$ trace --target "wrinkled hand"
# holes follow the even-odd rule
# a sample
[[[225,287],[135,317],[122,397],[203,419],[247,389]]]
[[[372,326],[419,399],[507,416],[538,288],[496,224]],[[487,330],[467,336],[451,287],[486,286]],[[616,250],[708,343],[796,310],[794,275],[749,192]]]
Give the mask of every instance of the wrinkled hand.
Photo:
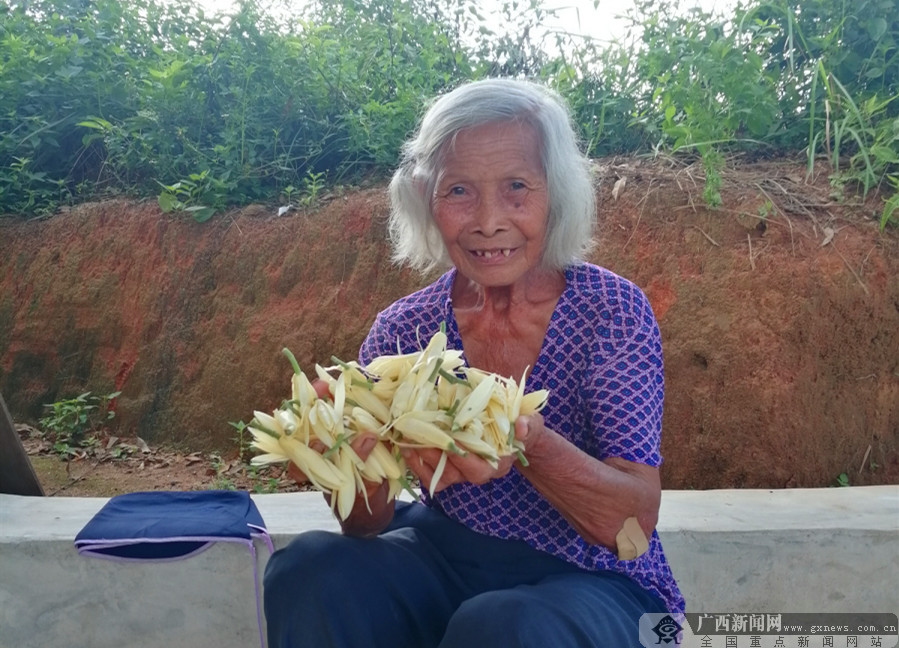
[[[541,436],[547,431],[543,417],[540,413],[535,413],[528,415],[519,417],[515,422],[515,438],[524,445],[524,453],[527,458],[528,449],[532,449],[538,443]]]
[[[519,459],[514,455],[501,458],[496,468],[492,467],[488,462],[471,452],[463,456],[448,452],[445,469],[433,491],[435,494],[453,484],[467,482],[479,485],[506,475]],[[419,478],[421,485],[430,491],[430,485],[441,457],[442,451],[434,448],[402,448],[402,453],[408,467]],[[515,424],[515,437],[525,445],[525,458],[528,448],[539,440],[540,436],[546,431],[542,415],[537,413],[519,417]]]
[[[389,482],[385,480],[379,483],[373,482],[363,479],[365,489],[365,496],[358,492],[352,510],[345,521],[336,516],[344,534],[359,537],[374,537],[384,529],[392,518],[393,512],[393,501],[388,501],[389,489]],[[378,440],[375,434],[367,432],[359,435],[350,445],[363,461],[368,457]],[[309,481],[305,474],[291,461],[287,472],[298,484],[302,485]],[[327,449],[321,442],[314,442],[311,447],[320,453]],[[324,498],[329,507],[331,506],[332,494],[325,492]]]
[[[367,459],[379,439],[374,433],[368,432],[357,435],[350,445],[363,462]],[[288,469],[288,474],[297,484],[302,486],[310,481],[303,471],[293,462],[289,462]],[[320,440],[313,440],[310,444],[310,448],[323,455],[328,449]],[[366,482],[369,492],[380,484]]]
[[[378,440],[376,434],[367,432],[358,435],[350,445],[363,462],[367,459]],[[289,462],[288,475],[301,486],[309,482],[308,477],[293,462]],[[327,382],[319,379],[312,383],[318,397],[324,399],[331,399]],[[310,444],[310,448],[322,455],[328,448],[319,440],[313,440]],[[376,490],[377,484],[369,484],[369,491]]]
[[[432,492],[436,493],[456,483],[470,482],[476,484],[483,484],[489,481],[503,476],[509,472],[515,460],[514,456],[500,458],[498,465],[495,469],[484,459],[470,452],[463,456],[448,451],[446,465],[438,483]],[[419,479],[422,486],[431,492],[431,484],[443,451],[435,448],[407,448],[401,450],[407,466]]]
[[[445,468],[433,492],[438,492],[453,484],[467,482],[479,485],[504,476],[509,472],[517,460],[515,455],[500,458],[496,469],[478,455],[469,452],[465,456],[448,452]],[[419,479],[422,486],[430,490],[430,485],[442,455],[442,450],[431,448],[403,448],[401,451],[408,467]],[[526,448],[529,441],[537,438],[545,430],[542,416],[538,414],[521,417],[517,420],[515,430],[516,438],[523,442]]]
[[[364,497],[357,493],[353,509],[345,521],[338,518],[343,534],[359,537],[374,537],[387,526],[393,515],[393,501],[388,501],[389,485],[387,480],[377,483],[363,479],[366,491]],[[379,440],[373,432],[365,432],[360,434],[351,442],[351,446],[362,461],[366,460]],[[291,461],[288,468],[288,475],[301,486],[309,481],[306,475]],[[317,379],[312,383],[319,398],[331,398],[327,383]],[[309,446],[317,452],[323,453],[328,449],[321,441],[315,440]],[[324,493],[325,501],[331,506],[331,493]]]

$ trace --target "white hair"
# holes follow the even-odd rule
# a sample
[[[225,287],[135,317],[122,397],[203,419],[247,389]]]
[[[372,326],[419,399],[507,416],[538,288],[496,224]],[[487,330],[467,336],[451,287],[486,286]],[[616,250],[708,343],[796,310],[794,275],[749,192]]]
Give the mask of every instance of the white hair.
[[[550,269],[559,269],[583,259],[591,248],[596,206],[591,161],[581,152],[567,104],[552,90],[532,82],[508,79],[488,79],[465,84],[438,98],[426,112],[415,135],[404,145],[402,158],[389,186],[391,205],[389,231],[395,261],[407,264],[423,272],[453,265],[433,218],[431,198],[444,161],[446,148],[461,131],[496,122],[523,122],[535,128],[540,138],[541,161],[546,178],[549,198],[549,210],[546,241],[541,266]]]

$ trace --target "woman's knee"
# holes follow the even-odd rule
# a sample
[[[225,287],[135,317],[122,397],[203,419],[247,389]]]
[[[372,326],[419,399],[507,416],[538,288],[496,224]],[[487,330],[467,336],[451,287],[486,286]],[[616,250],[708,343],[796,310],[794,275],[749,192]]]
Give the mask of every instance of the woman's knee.
[[[447,588],[425,561],[421,552],[415,548],[411,532],[398,531],[376,539],[359,539],[326,532],[310,532],[301,536],[271,557],[264,578],[264,598],[270,645],[279,647],[304,645],[319,646],[423,647],[436,645],[446,621],[455,606],[447,593]]]
[[[274,553],[267,563],[263,578],[263,597],[267,615],[277,614],[282,607],[295,608],[300,604],[318,608],[325,607],[345,599],[348,593],[347,581],[351,579],[363,579],[367,570],[372,568],[371,561],[364,560],[364,551],[351,546],[356,539],[329,532],[316,530],[304,533],[293,540],[290,544]],[[294,613],[292,609],[284,609],[285,613]]]
[[[469,648],[474,645],[500,645],[511,648],[540,647],[544,646],[579,648],[586,646],[639,646],[638,619],[643,612],[655,610],[644,609],[651,598],[636,586],[618,577],[610,578],[576,574],[547,578],[539,584],[489,592],[467,600],[452,616],[441,648]]]
[[[481,645],[499,645],[511,647],[542,646],[554,645],[544,633],[553,625],[545,609],[528,592],[515,588],[484,593],[468,600],[459,607],[451,618],[440,648],[463,648]]]
[[[311,531],[300,535],[285,547],[273,553],[266,565],[263,581],[266,591],[284,588],[290,589],[299,582],[314,576],[317,571],[326,565],[335,563],[327,561],[331,552],[340,551],[336,547],[336,534],[324,531]],[[299,574],[303,574],[303,578],[298,578]]]

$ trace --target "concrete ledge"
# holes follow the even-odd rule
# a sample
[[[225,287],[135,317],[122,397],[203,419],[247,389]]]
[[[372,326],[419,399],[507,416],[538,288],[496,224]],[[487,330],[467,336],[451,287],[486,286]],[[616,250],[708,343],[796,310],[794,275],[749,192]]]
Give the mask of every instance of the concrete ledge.
[[[188,560],[158,564],[120,563],[79,556],[73,546],[74,537],[107,500],[100,498],[47,498],[0,495],[0,643],[4,646],[39,646],[43,648],[154,648],[172,646],[221,648],[259,645],[253,563],[245,546],[221,543]],[[899,486],[824,489],[685,491],[664,491],[658,528],[672,567],[692,612],[899,612]],[[305,529],[338,529],[319,493],[296,493],[253,496],[278,548]],[[256,567],[260,575],[268,558],[267,549],[259,543]]]

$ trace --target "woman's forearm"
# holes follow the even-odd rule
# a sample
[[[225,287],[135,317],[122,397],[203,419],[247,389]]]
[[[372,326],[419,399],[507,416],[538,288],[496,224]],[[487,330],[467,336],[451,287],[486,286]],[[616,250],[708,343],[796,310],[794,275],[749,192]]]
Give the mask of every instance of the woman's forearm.
[[[601,461],[587,454],[556,433],[539,425],[541,429],[530,441],[525,442],[528,466],[516,464],[517,468],[570,523],[588,543],[602,545],[614,551],[618,550],[616,539],[628,518],[635,517],[647,538],[651,535],[657,522],[661,491],[657,468],[616,458]]]

